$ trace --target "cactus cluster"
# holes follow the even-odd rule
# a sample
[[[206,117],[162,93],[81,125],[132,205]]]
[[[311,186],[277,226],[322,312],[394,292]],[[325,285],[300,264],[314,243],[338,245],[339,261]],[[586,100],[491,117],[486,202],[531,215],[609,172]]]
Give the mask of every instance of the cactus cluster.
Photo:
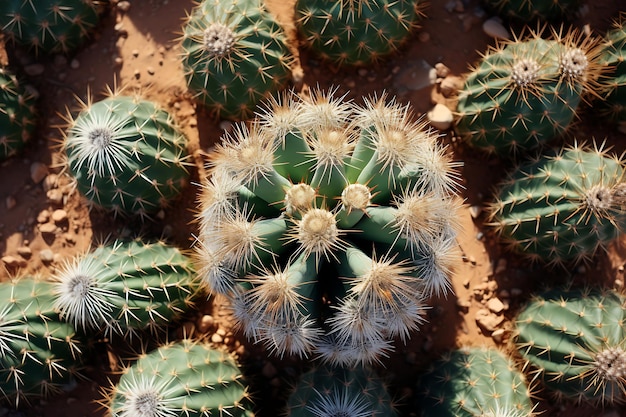
[[[192,305],[199,291],[191,259],[178,249],[162,242],[145,242],[138,239],[131,241],[117,241],[99,246],[94,250],[70,259],[53,277],[54,282],[51,288],[54,304],[62,318],[88,334],[96,334],[100,332],[109,337],[116,335],[131,336],[141,330],[149,330],[156,333],[180,316]]]
[[[204,0],[197,5],[189,16],[183,28],[181,43],[183,54],[183,64],[188,85],[195,98],[219,117],[231,119],[247,119],[253,116],[255,108],[262,100],[284,87],[291,77],[290,68],[293,58],[286,44],[286,37],[280,25],[258,0]]]
[[[535,296],[531,301],[519,314],[516,321],[516,344],[519,351],[542,381],[546,388],[558,398],[609,406],[623,403],[626,399],[626,334],[624,329],[626,301],[623,295],[611,290],[575,288],[577,289],[554,289]]]
[[[421,0],[400,0],[396,1],[380,0],[341,0],[337,1],[317,0],[298,0],[295,5],[296,23],[301,34],[310,48],[321,57],[337,66],[362,66],[377,62],[396,51],[410,36],[417,27],[421,17]]]
[[[0,299],[4,300],[0,313],[0,392],[5,399],[13,403],[16,407],[33,397],[47,397],[74,383],[87,356],[86,346],[79,338],[74,327],[70,324],[62,321],[53,307],[52,284],[32,277],[25,276],[16,281],[0,283]]]
[[[620,234],[626,224],[626,205],[625,161],[620,157],[611,155],[600,146],[591,147],[575,144],[560,150],[553,151],[521,164],[498,189],[497,194],[489,209],[489,222],[511,248],[532,260],[557,265],[568,263],[577,263],[590,260],[597,251],[602,250]]]
[[[107,406],[109,417],[146,417],[151,416],[184,417],[218,416],[241,417],[254,417],[247,384],[235,359],[227,352],[211,348],[208,344],[188,339],[184,339],[161,346],[155,350],[140,356],[137,361],[125,369],[119,381],[111,390]]]
[[[35,1],[23,0],[3,0],[0,4],[0,29],[12,41],[18,44],[24,45],[38,53],[42,52],[47,54],[60,53],[71,53],[84,42],[98,23],[101,5],[99,0],[39,0]]]
[[[542,22],[560,20],[570,17],[575,13],[582,2],[579,0],[553,0],[549,1],[539,0],[484,0],[485,5],[499,16],[506,19],[523,23],[531,23],[537,21]]]
[[[36,119],[34,102],[34,98],[24,87],[18,80],[11,70],[5,67],[0,67],[0,160],[6,159],[20,152],[32,135],[36,125]]]
[[[105,209],[117,215],[148,217],[156,213],[179,194],[188,181],[189,173],[187,167],[187,140],[175,123],[171,115],[153,102],[143,99],[139,95],[128,96],[109,90],[105,99],[94,102],[90,94],[87,101],[82,103],[80,112],[75,118],[69,113],[67,117],[68,125],[64,132],[63,149],[67,158],[67,169],[75,181],[78,189],[88,200],[89,206]]]
[[[598,104],[607,106],[607,111],[609,119],[626,125],[626,10],[614,23],[612,29],[605,35],[600,58],[601,64],[608,68],[607,77],[602,82],[605,98]]]
[[[361,107],[331,93],[314,90],[308,98],[290,93],[269,103],[263,114],[249,126],[241,124],[226,136],[211,156],[209,177],[204,180],[198,216],[200,231],[196,245],[201,276],[213,292],[227,295],[246,335],[275,353],[307,356],[313,353],[336,365],[373,362],[390,349],[394,337],[405,339],[422,322],[426,296],[444,294],[449,288],[449,274],[456,260],[456,233],[455,164],[446,155],[435,134],[420,121],[414,121],[409,108],[384,97],[367,99]]]
[[[534,413],[531,391],[525,377],[516,367],[512,360],[503,352],[493,348],[481,347],[466,347],[448,352],[432,363],[428,371],[421,375],[417,385],[418,408],[422,411],[422,416],[445,417],[533,417]]]
[[[579,104],[589,96],[598,93],[598,81],[601,71],[598,42],[595,38],[573,31],[564,34],[554,31],[550,38],[544,39],[541,33],[532,33],[528,36],[509,41],[505,41],[489,49],[466,77],[463,89],[459,92],[458,113],[455,130],[471,146],[502,157],[508,157],[525,152],[564,134],[576,119]]]

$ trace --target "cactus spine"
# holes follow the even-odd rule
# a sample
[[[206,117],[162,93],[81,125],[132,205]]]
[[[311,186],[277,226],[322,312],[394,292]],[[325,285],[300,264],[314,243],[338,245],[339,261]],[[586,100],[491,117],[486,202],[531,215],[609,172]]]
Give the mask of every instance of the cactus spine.
[[[55,275],[53,289],[55,306],[60,312],[61,317],[88,333],[103,331],[107,336],[132,334],[145,329],[155,332],[176,319],[192,305],[198,291],[191,259],[176,248],[160,242],[150,243],[135,240],[130,242],[118,241],[97,247],[94,251],[76,257],[67,262],[62,270]]]
[[[544,383],[545,387],[561,399],[570,399],[604,405],[620,404],[624,402],[626,389],[626,351],[624,326],[626,298],[622,295],[610,290],[592,289],[554,289],[536,296],[531,301],[519,314],[516,321],[517,331],[516,344],[519,351]]]
[[[604,39],[600,61],[606,67],[608,67],[607,76],[602,82],[603,91],[605,100],[598,103],[609,107],[606,111],[610,120],[616,121],[622,124],[626,124],[626,16],[626,12],[620,15],[618,19],[614,22],[613,27],[606,35]]]
[[[420,1],[410,0],[391,1],[385,0],[343,0],[337,1],[315,0],[297,0],[296,5],[296,22],[300,32],[310,47],[320,56],[338,66],[347,65],[366,65],[378,61],[396,51],[417,27],[421,18]]]
[[[189,88],[195,95],[198,101],[206,106],[219,117],[234,119],[246,119],[253,116],[256,105],[263,99],[276,92],[286,84],[290,77],[290,66],[293,58],[286,45],[286,37],[281,27],[258,0],[204,0],[195,7],[183,28],[182,44],[183,54],[183,63]]]
[[[68,114],[63,147],[67,157],[67,166],[81,193],[86,196],[90,205],[111,211],[116,215],[136,215],[144,218],[156,213],[179,194],[188,181],[186,138],[175,124],[170,114],[153,103],[136,96],[125,96],[117,92],[108,91],[108,97],[95,103],[90,96],[76,118]]]
[[[6,159],[20,152],[33,133],[36,123],[34,99],[27,91],[14,74],[7,68],[0,68],[0,160]]]
[[[167,344],[154,351],[141,355],[132,366],[125,368],[120,380],[111,390],[108,406],[109,417],[186,416],[215,416],[254,417],[247,385],[235,360],[227,352],[211,348],[208,344],[186,339],[179,341]]]

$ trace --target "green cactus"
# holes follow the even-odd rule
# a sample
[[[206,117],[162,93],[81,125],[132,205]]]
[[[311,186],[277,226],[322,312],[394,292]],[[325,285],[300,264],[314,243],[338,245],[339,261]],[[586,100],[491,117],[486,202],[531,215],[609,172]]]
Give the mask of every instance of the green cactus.
[[[145,417],[150,416],[187,417],[204,416],[254,417],[247,384],[235,359],[227,352],[211,348],[208,344],[188,339],[184,339],[160,347],[154,351],[141,355],[135,363],[125,369],[118,383],[112,388],[109,399],[107,416],[112,417]]]
[[[520,166],[499,188],[496,196],[489,208],[489,222],[511,248],[523,254],[532,260],[546,262],[553,265],[586,261],[619,235],[626,222],[625,200],[626,186],[624,179],[625,162],[619,157],[610,155],[601,147],[590,147],[576,144],[570,147],[541,156]]]
[[[98,247],[92,251],[70,259],[54,277],[53,291],[55,306],[59,311],[62,318],[88,333],[102,331],[107,336],[132,334],[145,329],[156,332],[175,320],[191,306],[199,291],[190,257],[183,253],[178,249],[162,242],[145,242],[137,240],[125,242],[120,240]]]
[[[554,289],[535,296],[519,314],[516,320],[516,345],[518,350],[550,392],[560,399],[567,399],[608,406],[623,403],[626,399],[626,334],[624,329],[626,300],[623,295],[611,290],[605,290],[597,289]]]
[[[350,368],[319,366],[301,376],[288,399],[285,415],[289,417],[343,416],[360,417],[379,416],[392,417],[397,415],[394,403],[383,380],[371,369],[367,367]]]
[[[24,87],[10,69],[1,67],[0,69],[0,160],[4,160],[20,152],[33,133],[36,124],[36,120],[34,98]]]
[[[534,416],[534,407],[529,386],[524,376],[516,367],[512,360],[502,352],[494,348],[480,347],[465,347],[445,353],[440,359],[433,362],[427,372],[420,376],[417,386],[417,407],[421,409],[423,416],[452,417],[529,417]]]
[[[581,0],[555,0],[551,1],[537,0],[483,0],[487,7],[492,10],[500,17],[523,23],[531,23],[537,21],[543,22],[559,20],[573,16],[581,4]]]
[[[542,39],[540,33],[533,33],[527,37],[504,42],[488,50],[467,76],[464,87],[460,92],[455,130],[467,143],[476,148],[505,157],[510,157],[541,145],[565,133],[575,119],[579,102],[597,91],[597,81],[601,70],[598,59],[599,50],[596,40],[573,31],[563,35],[554,31],[551,39]]]
[[[0,311],[0,393],[17,408],[24,401],[28,402],[31,397],[47,397],[58,393],[72,384],[77,376],[87,355],[86,348],[76,335],[76,330],[72,325],[61,320],[53,307],[52,284],[32,277],[23,277],[15,281],[0,283],[0,296],[3,301],[3,305]]]
[[[397,51],[401,44],[407,41],[413,30],[417,28],[422,15],[421,10],[423,2],[416,0],[401,0],[397,1],[381,0],[341,0],[337,1],[321,0],[298,0],[295,7],[297,27],[311,49],[324,59],[338,66],[349,65],[366,65],[376,62]]]
[[[607,77],[602,80],[602,84],[604,96],[604,100],[599,100],[599,105],[604,105],[608,108],[605,112],[610,120],[618,122],[622,124],[626,124],[626,12],[622,12],[611,28],[605,36],[600,57],[601,64],[608,68]]]
[[[182,38],[183,64],[188,85],[198,101],[206,106],[218,117],[243,120],[253,116],[255,108],[260,101],[284,87],[291,77],[290,69],[293,58],[286,44],[286,37],[280,25],[258,0],[204,0],[196,6],[184,25]]]
[[[314,90],[308,99],[290,93],[271,101],[258,119],[249,124],[240,124],[224,138],[210,158],[210,177],[204,181],[198,218],[200,230],[196,247],[200,275],[211,291],[229,296],[243,333],[277,355],[319,355],[324,361],[343,366],[375,362],[391,348],[395,336],[405,340],[423,321],[426,297],[444,294],[450,289],[449,273],[458,258],[454,239],[457,233],[454,165],[437,142],[437,135],[422,123],[413,121],[409,108],[385,97],[367,98],[364,106],[357,106],[324,92]]]
[[[60,53],[71,53],[85,41],[99,21],[99,16],[102,6],[102,2],[97,0],[3,0],[0,4],[0,28],[12,42],[25,45],[37,53],[42,52],[47,54]]]
[[[175,123],[170,114],[153,103],[136,96],[125,96],[117,92],[108,91],[108,97],[95,103],[89,98],[76,118],[68,114],[63,148],[67,157],[67,166],[81,193],[86,196],[91,207],[96,207],[111,211],[116,215],[137,215],[143,219],[156,213],[178,195],[188,182],[189,173],[187,167],[188,154],[186,148],[187,140]]]

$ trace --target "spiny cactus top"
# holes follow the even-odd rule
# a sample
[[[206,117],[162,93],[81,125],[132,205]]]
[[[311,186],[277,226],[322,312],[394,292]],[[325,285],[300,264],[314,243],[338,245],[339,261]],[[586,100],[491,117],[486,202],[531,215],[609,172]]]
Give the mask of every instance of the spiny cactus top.
[[[516,344],[519,351],[539,375],[546,387],[559,398],[590,402],[609,406],[624,403],[626,399],[626,332],[624,326],[626,319],[626,297],[611,290],[591,289],[554,289],[536,296],[532,300],[519,314],[516,321],[517,331]]]
[[[88,333],[103,331],[109,338],[115,334],[133,334],[139,330],[148,329],[154,333],[176,319],[190,307],[197,296],[198,288],[190,258],[176,248],[160,242],[146,242],[135,240],[126,242],[117,241],[98,247],[92,251],[71,259],[65,265],[54,277],[53,293],[55,306],[60,312],[61,317]]]
[[[99,21],[100,0],[1,0],[0,5],[0,29],[14,42],[28,46],[36,52],[53,53],[70,53],[81,45]]]
[[[297,26],[311,48],[323,58],[332,62],[336,65],[365,65],[375,62],[396,51],[418,25],[421,15],[420,0],[340,0],[336,1],[322,0],[298,0],[295,5]]]
[[[589,94],[597,94],[597,82],[600,72],[598,57],[599,51],[595,39],[573,31],[565,34],[554,32],[551,39],[542,39],[540,33],[533,33],[528,37],[504,42],[489,50],[467,76],[464,87],[459,96],[456,125],[456,132],[472,146],[500,156],[510,157],[545,143],[564,133],[574,120],[579,103]]]
[[[626,224],[626,202],[625,161],[619,157],[610,155],[601,147],[592,148],[576,144],[570,147],[541,156],[518,167],[499,188],[495,199],[489,207],[490,224],[500,233],[504,241],[514,249],[535,261],[540,261],[556,265],[586,261],[620,234]]]
[[[282,88],[291,77],[290,66],[293,58],[286,45],[286,37],[280,25],[258,0],[203,0],[194,9],[183,28],[182,44],[184,68],[189,88],[195,95],[197,99],[219,117],[234,119],[246,119],[252,116],[257,105],[261,100]]]
[[[613,27],[606,35],[602,44],[601,63],[608,68],[607,77],[601,80],[605,95],[604,100],[598,100],[598,104],[608,106],[607,112],[610,119],[622,123],[626,123],[626,12],[625,10],[614,23]]]
[[[484,0],[484,2],[489,8],[494,10],[500,17],[505,18],[524,23],[531,23],[535,21],[541,21],[541,22],[561,20],[565,18],[572,17],[582,2],[581,0],[553,0],[549,1],[541,0]]]
[[[236,362],[227,352],[214,349],[207,344],[187,339],[167,344],[154,351],[141,355],[136,362],[126,369],[117,384],[111,391],[108,406],[108,417],[254,417],[248,387]]]
[[[87,354],[86,348],[76,335],[76,330],[72,325],[61,320],[55,310],[52,295],[52,284],[32,277],[24,277],[16,281],[0,283],[0,297],[2,304],[0,311],[0,393],[17,407],[31,397],[47,397],[60,391],[63,387],[73,382],[79,371]]]
[[[534,408],[528,383],[522,373],[516,369],[515,364],[502,352],[493,348],[481,347],[466,347],[446,353],[432,364],[428,371],[421,376],[417,385],[418,407],[424,417],[532,417]]]
[[[25,144],[30,138],[35,128],[36,122],[34,99],[27,91],[14,74],[7,68],[0,67],[0,160],[3,160],[17,153],[22,150]]]
[[[382,379],[369,367],[348,368],[325,366],[319,366],[301,376],[288,399],[285,415],[291,417],[347,416],[354,417],[393,417],[397,415],[392,399]]]
[[[118,92],[108,91],[108,98],[93,103],[90,96],[77,117],[67,116],[68,124],[63,145],[70,174],[74,177],[78,188],[92,206],[112,211],[116,215],[136,215],[144,218],[156,213],[179,194],[188,181],[186,138],[175,124],[170,114],[154,103],[137,96],[126,96]]]
[[[367,99],[365,106],[356,106],[328,93],[314,91],[309,98],[287,95],[269,104],[264,114],[250,126],[239,124],[212,155],[210,177],[205,180],[198,218],[200,229],[197,245],[200,274],[212,290],[229,296],[246,335],[277,353],[305,356],[314,352],[334,364],[376,361],[396,336],[404,338],[422,322],[425,296],[447,293],[450,270],[456,261],[456,211],[454,163],[449,160],[434,133],[412,119],[409,109],[385,98]]]

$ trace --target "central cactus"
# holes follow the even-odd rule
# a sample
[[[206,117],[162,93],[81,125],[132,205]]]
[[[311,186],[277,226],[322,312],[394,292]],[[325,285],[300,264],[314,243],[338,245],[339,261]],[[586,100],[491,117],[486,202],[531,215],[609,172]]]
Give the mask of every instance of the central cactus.
[[[392,337],[406,338],[423,320],[425,297],[448,291],[450,270],[455,262],[456,210],[454,165],[437,142],[437,135],[412,119],[409,109],[385,98],[367,99],[364,106],[356,106],[330,94],[315,90],[309,98],[287,95],[271,102],[259,119],[248,126],[239,124],[212,153],[210,176],[204,182],[198,219],[200,230],[197,245],[200,274],[213,292],[228,295],[245,334],[279,354],[306,356],[314,352],[332,363],[345,365],[374,361],[391,348]]]

